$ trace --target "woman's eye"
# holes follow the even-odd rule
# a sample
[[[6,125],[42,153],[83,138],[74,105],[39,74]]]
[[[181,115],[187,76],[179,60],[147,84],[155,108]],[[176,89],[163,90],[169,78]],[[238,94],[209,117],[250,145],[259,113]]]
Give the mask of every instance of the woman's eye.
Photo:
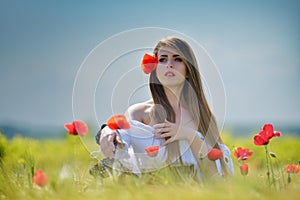
[[[160,57],[159,62],[166,62],[167,59],[165,58],[161,58]]]
[[[180,62],[184,61],[181,59],[183,58],[175,58],[175,61]]]

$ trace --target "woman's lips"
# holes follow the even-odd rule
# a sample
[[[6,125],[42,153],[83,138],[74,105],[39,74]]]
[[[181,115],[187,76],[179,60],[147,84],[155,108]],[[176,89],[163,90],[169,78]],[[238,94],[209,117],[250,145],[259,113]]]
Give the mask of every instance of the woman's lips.
[[[169,71],[167,71],[164,75],[167,77],[174,77],[175,75],[173,72]]]

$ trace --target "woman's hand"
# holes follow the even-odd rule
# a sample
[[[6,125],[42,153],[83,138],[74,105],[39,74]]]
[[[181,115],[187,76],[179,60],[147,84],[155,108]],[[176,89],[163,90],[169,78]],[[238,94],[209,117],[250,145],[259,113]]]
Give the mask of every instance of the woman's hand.
[[[156,124],[153,126],[156,130],[153,131],[154,134],[161,134],[157,136],[156,135],[155,139],[163,139],[163,138],[167,139],[163,145],[165,146],[166,145],[176,140],[188,140],[188,141],[190,144],[193,140],[196,134],[196,131],[189,127],[184,126],[169,122],[170,121],[165,120],[165,122],[163,123]]]
[[[115,139],[117,142],[117,143],[121,143],[121,142],[115,131],[112,131],[110,128],[106,126],[106,127],[102,129],[101,134],[101,136],[99,142],[101,150],[105,156],[109,158],[113,158],[116,147],[114,143]]]

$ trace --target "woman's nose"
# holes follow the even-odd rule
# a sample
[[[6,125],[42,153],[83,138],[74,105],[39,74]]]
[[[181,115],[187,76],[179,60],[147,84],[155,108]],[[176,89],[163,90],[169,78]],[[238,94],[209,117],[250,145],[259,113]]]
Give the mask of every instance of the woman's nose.
[[[170,59],[167,63],[167,68],[173,68],[173,64],[171,60]]]

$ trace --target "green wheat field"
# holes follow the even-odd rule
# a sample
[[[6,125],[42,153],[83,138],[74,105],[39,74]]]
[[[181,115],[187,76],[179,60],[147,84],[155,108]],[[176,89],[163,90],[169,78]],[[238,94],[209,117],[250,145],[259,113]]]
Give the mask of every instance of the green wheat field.
[[[271,185],[268,184],[265,152],[263,146],[255,146],[253,143],[253,136],[248,136],[235,138],[228,133],[222,133],[223,140],[232,151],[232,155],[234,147],[239,147],[250,148],[254,153],[252,157],[246,162],[249,164],[249,172],[247,176],[242,176],[236,158],[232,157],[235,168],[235,172],[234,176],[226,179],[218,178],[204,184],[200,184],[190,179],[177,179],[167,170],[152,175],[139,178],[131,176],[126,176],[122,178],[115,177],[111,177],[103,179],[92,176],[89,171],[99,160],[90,158],[89,152],[85,147],[78,136],[68,135],[66,133],[64,139],[46,139],[40,140],[27,138],[20,136],[16,136],[9,140],[0,132],[0,199],[62,199],[66,200],[87,199],[126,199],[130,200],[135,199],[145,199],[149,200],[158,199],[251,199],[299,199],[300,183],[300,173],[290,174],[290,180],[288,183],[288,174],[284,172],[287,164],[299,164],[300,156],[300,138],[298,137],[282,133],[281,138],[273,138],[270,144],[270,150],[276,154],[276,158],[271,157],[275,175],[275,183]],[[49,180],[46,186],[40,187],[31,181],[35,170],[42,169],[46,174]],[[98,148],[94,141],[86,139],[85,143],[90,142],[96,149]]]

